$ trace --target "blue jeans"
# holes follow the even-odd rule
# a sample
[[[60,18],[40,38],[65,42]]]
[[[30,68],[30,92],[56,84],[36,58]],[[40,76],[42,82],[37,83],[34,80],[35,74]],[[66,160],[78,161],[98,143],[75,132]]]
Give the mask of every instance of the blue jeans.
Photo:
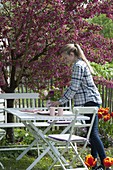
[[[106,158],[106,156],[103,144],[99,136],[98,127],[98,115],[96,115],[92,129],[90,136],[91,149],[91,153],[94,158],[97,158],[98,154],[99,155],[101,163],[102,165],[103,163],[104,158]],[[100,107],[100,105],[96,103],[92,102],[89,102],[84,105],[85,106],[95,106]],[[91,118],[90,119],[92,118],[92,115],[91,114],[87,115]],[[91,121],[89,120],[87,120],[87,122],[88,124],[88,121]]]

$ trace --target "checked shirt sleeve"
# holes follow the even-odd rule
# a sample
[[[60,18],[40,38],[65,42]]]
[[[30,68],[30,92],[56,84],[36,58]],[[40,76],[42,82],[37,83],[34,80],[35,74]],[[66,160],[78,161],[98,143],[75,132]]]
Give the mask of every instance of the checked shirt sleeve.
[[[82,81],[84,70],[82,66],[81,65],[77,65],[76,62],[73,67],[72,76],[70,85],[66,90],[64,93],[63,97],[62,98],[61,97],[59,101],[62,105],[63,104],[67,102],[74,97],[74,96],[78,90]]]

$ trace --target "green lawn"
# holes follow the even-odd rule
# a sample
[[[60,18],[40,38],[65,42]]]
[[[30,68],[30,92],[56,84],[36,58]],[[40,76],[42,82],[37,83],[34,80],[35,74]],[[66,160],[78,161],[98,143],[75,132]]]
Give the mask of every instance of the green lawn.
[[[31,151],[30,151],[29,155],[24,156],[21,160],[17,161],[16,162],[16,157],[22,152],[20,151],[16,151],[10,152],[12,151],[5,152],[5,151],[0,153],[0,160],[3,164],[5,168],[5,170],[26,170],[27,167],[34,161],[37,156],[36,157],[37,153],[33,150]],[[52,161],[52,160],[48,155],[46,156],[42,159],[41,159],[39,163],[37,163],[35,167],[31,170],[47,170],[50,165],[51,165]],[[107,148],[106,151],[107,156],[113,157],[113,148],[111,147],[112,148]],[[87,151],[86,149],[86,151],[83,155],[84,159],[86,155],[90,153],[89,147]],[[55,170],[53,169],[57,170],[62,170],[62,168],[55,167],[55,168],[52,169]],[[1,170],[1,166],[0,169]]]
[[[22,151],[7,151],[1,152],[0,150],[0,160],[3,164],[5,168],[4,170],[26,170],[27,167],[36,159],[37,155],[37,151],[36,150],[32,150],[27,153],[21,160],[17,161],[16,160],[16,159]],[[34,139],[30,133],[27,131],[19,128],[15,130],[15,145],[18,145],[19,148],[21,144],[23,146],[30,144]],[[32,170],[48,170],[48,167],[51,165],[52,161],[52,160],[49,155],[47,155],[42,159],[41,159],[39,163],[38,162]],[[106,146],[106,155],[110,157],[113,157],[113,146],[111,142],[109,144],[108,140],[109,139],[103,140],[104,142],[104,146]],[[4,136],[4,138],[0,141],[0,145],[1,147],[5,145],[10,147],[14,147],[14,145],[12,143],[11,146],[7,143],[7,141]],[[88,154],[90,154],[90,147],[87,147],[86,151],[82,154],[83,159],[85,160],[85,156]],[[51,170],[62,170],[62,168],[61,168],[56,167]],[[71,151],[71,156],[73,156],[73,154]],[[108,144],[106,145],[105,145],[107,141]],[[68,160],[68,156],[66,154],[67,158]],[[78,166],[78,161],[77,164]],[[0,169],[1,170],[1,166]]]
[[[12,156],[7,156],[7,155],[6,153],[6,157],[4,153],[4,156],[0,158],[0,160],[4,166],[5,169],[3,170],[25,170],[35,159],[35,157],[31,156],[33,157],[26,155],[28,156],[24,156],[21,160],[17,161],[16,162],[16,158]],[[48,157],[43,157],[45,158],[41,159],[41,161],[35,165],[35,167],[31,170],[47,170],[51,162],[51,159]],[[0,169],[1,170],[1,166]]]

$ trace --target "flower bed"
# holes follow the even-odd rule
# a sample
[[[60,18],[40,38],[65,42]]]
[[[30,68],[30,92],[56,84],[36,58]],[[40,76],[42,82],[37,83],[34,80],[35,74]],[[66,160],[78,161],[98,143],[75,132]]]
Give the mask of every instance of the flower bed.
[[[101,135],[101,136],[103,139],[104,144],[106,147],[111,146],[113,146],[113,112],[110,113],[109,110],[108,106],[107,108],[100,108],[98,111],[99,125],[99,131]]]

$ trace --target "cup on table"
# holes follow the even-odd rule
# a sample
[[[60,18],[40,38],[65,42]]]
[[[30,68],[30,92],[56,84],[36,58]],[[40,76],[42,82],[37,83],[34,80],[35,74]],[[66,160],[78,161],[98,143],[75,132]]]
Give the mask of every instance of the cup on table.
[[[50,116],[55,116],[55,107],[50,107],[49,111],[50,109]]]
[[[58,115],[61,116],[63,115],[63,108],[62,107],[58,107]]]

